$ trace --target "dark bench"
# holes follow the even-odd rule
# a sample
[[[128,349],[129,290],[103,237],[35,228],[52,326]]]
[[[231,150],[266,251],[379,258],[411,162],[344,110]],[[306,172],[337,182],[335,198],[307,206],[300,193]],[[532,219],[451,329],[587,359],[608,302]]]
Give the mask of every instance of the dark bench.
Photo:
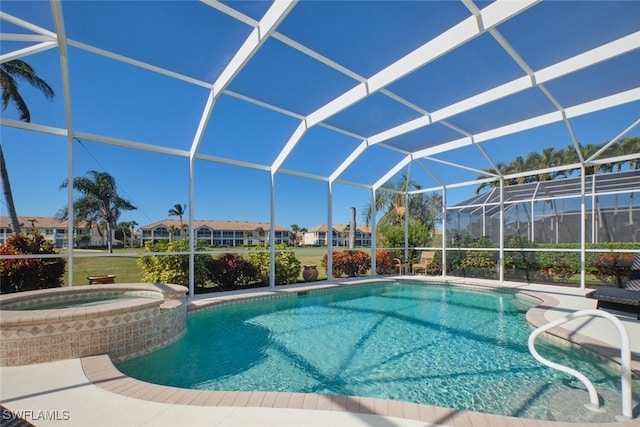
[[[640,318],[640,253],[637,253],[634,258],[631,274],[625,288],[602,288],[586,294],[586,297],[597,300],[597,309],[601,308],[617,310],[637,314],[638,321]]]
[[[637,314],[639,321],[640,319],[640,291],[618,288],[602,288],[586,294],[586,297],[596,299],[598,309],[602,308],[622,311]]]
[[[115,283],[115,281],[116,275],[99,275],[95,276],[88,276],[87,278],[89,282],[89,285],[98,284],[111,284]]]

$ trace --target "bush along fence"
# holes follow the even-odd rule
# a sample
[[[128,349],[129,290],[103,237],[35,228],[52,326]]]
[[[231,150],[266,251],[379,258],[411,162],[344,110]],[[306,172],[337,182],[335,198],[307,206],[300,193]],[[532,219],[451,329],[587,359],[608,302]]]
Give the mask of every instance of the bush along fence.
[[[251,287],[268,286],[270,277],[270,257],[267,246],[256,246],[251,249],[246,257],[236,253],[225,253],[218,256],[203,254],[195,254],[195,274],[194,285],[196,293],[235,289],[243,287]],[[139,256],[138,263],[144,273],[142,280],[146,282],[173,283],[188,286],[189,282],[189,254],[152,254]],[[298,280],[302,267],[294,253],[286,250],[286,245],[277,245],[275,257],[276,285],[294,283]],[[189,242],[186,238],[178,241],[166,242],[146,242],[145,247],[145,252],[159,253],[166,252],[189,252]],[[205,249],[199,242],[194,250],[199,251]]]
[[[60,287],[65,270],[66,261],[62,258],[22,258],[18,259],[0,259],[0,293],[9,293],[50,288]],[[41,233],[34,229],[26,233],[16,233],[9,236],[6,243],[0,245],[0,255],[7,255],[58,254],[52,241],[47,241]]]
[[[518,281],[558,283],[578,282],[581,267],[580,244],[536,244],[517,237],[510,237],[505,240],[505,279]],[[624,287],[630,273],[635,251],[640,250],[640,243],[616,243],[587,244],[586,273],[591,284],[602,284],[610,286]],[[450,275],[496,279],[498,270],[499,257],[498,246],[489,242],[486,238],[467,238],[454,240],[459,250],[447,251],[447,271]],[[629,250],[630,252],[605,252],[613,250]]]
[[[346,251],[336,251],[332,252],[332,274],[334,278],[349,277],[356,277],[369,275],[371,268],[371,257],[369,253],[362,250],[350,250]],[[394,253],[386,250],[376,250],[376,274],[381,275],[389,274],[395,271]],[[326,269],[328,265],[328,254],[325,254],[322,260],[321,265]]]
[[[576,282],[580,271],[580,247],[576,244],[553,245],[532,243],[520,238],[510,237],[505,242],[505,280],[559,283]],[[266,245],[250,248],[246,257],[236,253],[226,253],[216,256],[201,253],[195,254],[195,289],[197,293],[251,287],[268,286],[270,273],[270,255]],[[65,258],[0,259],[0,281],[2,293],[57,287],[61,287],[66,263]],[[185,239],[170,242],[147,242],[143,251],[150,253],[139,256],[137,261],[143,272],[142,282],[169,283],[189,286],[189,241]],[[586,270],[589,283],[620,287],[624,287],[630,274],[634,255],[640,248],[640,243],[604,243],[587,245]],[[447,274],[455,276],[497,279],[499,248],[486,239],[458,238],[454,241],[458,250],[447,250]],[[361,250],[332,251],[332,275],[335,279],[370,275],[371,261],[370,252]],[[0,255],[58,254],[52,243],[35,230],[26,233],[18,233],[9,237],[6,243],[0,245]],[[277,245],[275,255],[275,285],[294,283],[299,280],[302,267],[294,252],[284,245]],[[395,259],[399,254],[385,250],[376,250],[376,275],[384,275],[396,272]],[[433,263],[427,267],[426,274],[442,274],[442,254],[437,250]],[[204,246],[199,242],[195,251],[204,251]],[[327,254],[320,263],[327,268]]]

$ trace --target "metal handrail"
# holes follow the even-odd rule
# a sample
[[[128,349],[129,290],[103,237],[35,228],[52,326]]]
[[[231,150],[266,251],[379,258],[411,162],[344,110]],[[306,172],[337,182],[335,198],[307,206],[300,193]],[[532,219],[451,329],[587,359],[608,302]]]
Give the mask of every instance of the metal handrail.
[[[528,340],[528,344],[529,350],[536,360],[547,366],[561,371],[574,376],[580,380],[586,387],[589,393],[590,403],[584,405],[592,411],[605,412],[600,406],[598,395],[592,382],[587,379],[583,374],[571,368],[550,361],[542,357],[537,351],[534,344],[536,337],[540,334],[552,328],[580,317],[588,316],[601,317],[608,319],[616,326],[620,335],[621,363],[621,384],[622,406],[622,415],[615,417],[620,421],[632,418],[631,370],[630,365],[631,359],[630,342],[628,334],[621,321],[610,313],[593,309],[588,309],[571,313],[566,316],[539,327],[532,332]]]

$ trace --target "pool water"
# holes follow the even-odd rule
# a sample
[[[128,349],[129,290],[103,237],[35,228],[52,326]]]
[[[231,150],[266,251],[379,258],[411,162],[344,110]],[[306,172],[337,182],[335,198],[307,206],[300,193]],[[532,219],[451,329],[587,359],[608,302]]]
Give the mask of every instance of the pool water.
[[[508,292],[493,292],[441,285],[426,285],[414,282],[387,283],[245,302],[193,313],[188,317],[187,334],[176,343],[148,355],[119,364],[118,368],[127,375],[153,383],[206,390],[282,391],[376,397],[503,415],[550,420],[567,417],[575,421],[576,404],[581,414],[589,396],[580,382],[538,363],[529,353],[526,342],[530,332],[524,313],[535,304]],[[583,354],[560,349],[539,339],[536,346],[543,356],[578,369],[594,382],[599,392],[610,396],[606,418],[597,421],[613,420],[620,411],[619,397],[620,377],[604,368],[602,363]],[[577,391],[584,390],[566,411],[563,402]]]
[[[34,302],[9,305],[9,310],[34,310],[57,309],[83,307],[87,307],[126,301],[136,299],[145,298],[140,296],[122,295],[117,295],[113,296],[70,296],[63,298],[59,298],[38,302]]]

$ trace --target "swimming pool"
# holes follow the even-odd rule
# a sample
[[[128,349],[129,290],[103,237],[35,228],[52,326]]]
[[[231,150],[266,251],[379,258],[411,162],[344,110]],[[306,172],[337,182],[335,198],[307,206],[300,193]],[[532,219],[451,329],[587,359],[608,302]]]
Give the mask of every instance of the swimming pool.
[[[560,373],[542,366],[529,354],[526,343],[530,332],[524,313],[536,303],[511,293],[403,281],[355,286],[342,289],[236,303],[194,313],[188,317],[186,335],[172,345],[142,357],[118,364],[118,368],[129,376],[154,383],[207,390],[255,390],[367,396],[406,401],[495,414],[542,419],[560,419],[566,411],[564,403],[571,403],[571,409],[587,401],[586,392],[579,393],[577,402],[573,397],[583,385]],[[619,389],[619,377],[603,368],[603,363],[541,342],[538,347],[543,356],[575,366],[594,381],[599,392],[614,401]]]

